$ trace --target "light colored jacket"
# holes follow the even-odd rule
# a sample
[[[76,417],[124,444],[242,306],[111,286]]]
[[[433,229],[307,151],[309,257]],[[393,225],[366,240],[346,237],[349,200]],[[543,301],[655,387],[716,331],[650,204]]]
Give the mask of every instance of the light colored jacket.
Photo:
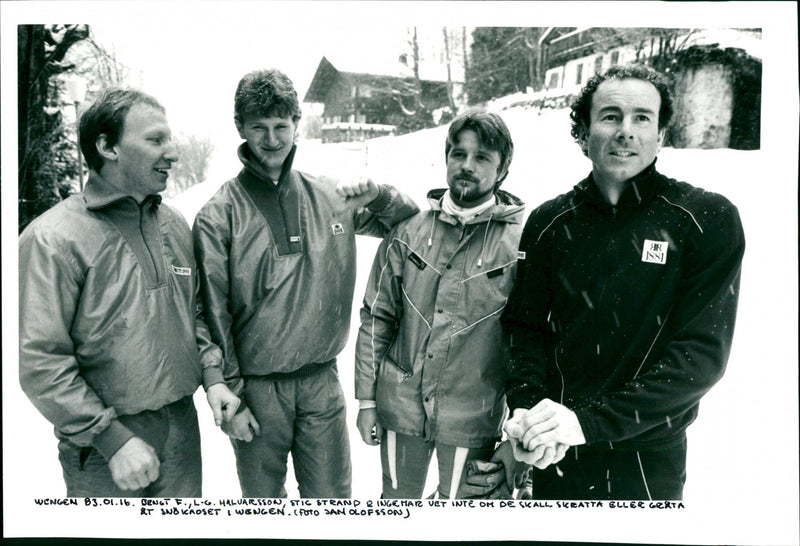
[[[330,361],[344,348],[348,337],[356,272],[356,233],[384,237],[393,225],[419,211],[418,205],[392,188],[383,185],[377,212],[366,208],[341,210],[341,199],[335,194],[336,180],[313,176],[293,170],[287,172],[285,182],[296,195],[300,220],[300,252],[280,256],[271,227],[239,179],[247,174],[244,169],[238,177],[227,181],[196,216],[193,231],[196,255],[200,269],[208,323],[213,339],[223,350],[225,380],[232,392],[242,396],[243,376],[297,373],[305,367]]]
[[[56,436],[80,446],[94,445],[107,459],[134,434],[115,417],[157,409],[193,394],[201,383],[201,373],[206,386],[222,381],[220,349],[211,343],[208,331],[201,319],[197,277],[189,227],[181,214],[160,203],[160,196],[150,196],[141,207],[130,197],[119,193],[96,173],[92,173],[84,193],[72,196],[43,214],[27,227],[19,239],[19,374],[22,388],[40,412],[55,426]]]
[[[464,447],[478,447],[499,439],[505,408],[504,390],[506,349],[503,344],[499,320],[512,287],[516,270],[524,207],[519,199],[504,191],[498,191],[498,204],[464,224],[441,210],[440,201],[445,190],[434,190],[428,195],[431,208],[398,225],[382,244],[375,258],[365,296],[356,348],[355,392],[359,400],[376,400],[379,422],[389,430]]]

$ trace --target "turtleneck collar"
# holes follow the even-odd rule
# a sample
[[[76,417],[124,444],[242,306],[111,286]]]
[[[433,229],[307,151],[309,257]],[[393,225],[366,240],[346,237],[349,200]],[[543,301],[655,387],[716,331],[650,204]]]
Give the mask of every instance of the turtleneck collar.
[[[244,142],[237,148],[237,154],[244,167],[244,172],[261,182],[269,182],[268,187],[280,186],[288,177],[292,167],[297,145],[293,144],[289,154],[283,164],[280,176],[277,182],[272,180],[263,164],[253,155],[246,142]]]
[[[131,195],[112,185],[98,173],[92,170],[89,174],[87,182],[83,192],[84,199],[89,210],[96,210],[105,208],[119,201],[127,199],[135,200]],[[146,197],[140,205],[150,204],[152,206],[157,206],[161,203],[162,197],[160,194],[153,194]]]
[[[592,174],[575,186],[575,191],[589,202],[608,208],[616,208],[628,206],[637,206],[648,201],[663,190],[667,180],[655,169],[657,159],[642,171],[630,179],[617,204],[613,206],[607,203],[600,192]]]

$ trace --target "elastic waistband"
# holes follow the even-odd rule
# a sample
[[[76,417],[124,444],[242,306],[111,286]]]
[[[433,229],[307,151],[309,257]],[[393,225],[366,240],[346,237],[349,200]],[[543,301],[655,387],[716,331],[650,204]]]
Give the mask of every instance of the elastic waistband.
[[[328,361],[320,363],[313,363],[307,364],[294,371],[288,372],[276,372],[264,375],[243,375],[243,378],[251,380],[276,380],[299,379],[310,377],[328,369],[336,364],[336,357]]]

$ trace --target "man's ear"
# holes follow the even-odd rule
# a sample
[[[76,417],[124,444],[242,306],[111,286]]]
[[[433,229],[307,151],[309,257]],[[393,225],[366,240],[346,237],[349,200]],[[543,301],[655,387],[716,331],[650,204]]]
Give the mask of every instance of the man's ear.
[[[102,134],[98,136],[95,142],[95,146],[100,156],[109,161],[116,161],[118,157],[118,153],[114,146],[110,145],[108,138],[106,134]]]
[[[578,133],[578,137],[577,141],[584,155],[588,157],[588,136],[589,130],[582,124]]]
[[[660,152],[664,142],[666,134],[666,128],[663,128],[659,130],[657,143],[657,149],[656,153]]]

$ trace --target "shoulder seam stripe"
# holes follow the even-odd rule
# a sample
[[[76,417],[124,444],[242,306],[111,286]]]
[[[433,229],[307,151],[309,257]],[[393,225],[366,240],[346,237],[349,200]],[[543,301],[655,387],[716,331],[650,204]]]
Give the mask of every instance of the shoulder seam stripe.
[[[688,214],[696,226],[699,230],[702,235],[704,232],[701,226],[691,211],[682,206],[672,202],[663,195],[659,195],[659,197],[670,205],[683,211]]]
[[[537,238],[537,244],[541,238],[547,230],[549,230],[552,225],[563,215],[574,210],[579,207],[582,203],[582,201],[567,209],[563,211],[554,217],[548,225],[542,230]]]

